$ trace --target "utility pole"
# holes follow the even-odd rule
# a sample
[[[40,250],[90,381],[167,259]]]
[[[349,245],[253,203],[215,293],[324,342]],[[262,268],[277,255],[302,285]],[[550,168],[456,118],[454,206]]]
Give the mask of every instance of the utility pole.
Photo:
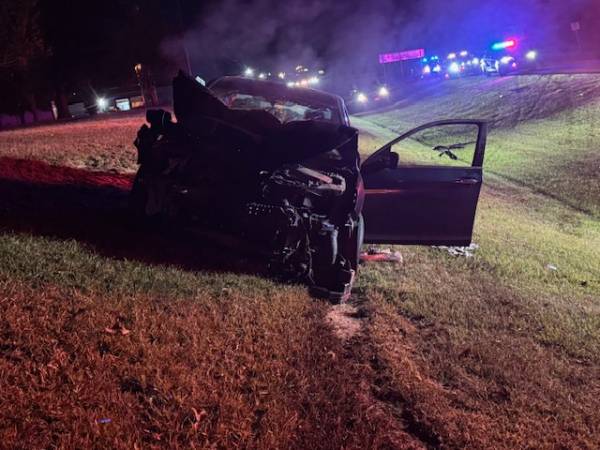
[[[578,48],[580,55],[582,52],[582,46],[580,37],[579,32],[581,28],[580,24],[581,23],[577,21],[575,22],[571,22],[570,26],[575,35]]]
[[[180,23],[181,33],[181,37],[182,47],[184,54],[187,70],[189,76],[193,76],[192,71],[190,60],[189,52],[185,40],[185,29],[183,15],[183,10],[181,0],[177,0],[176,3],[177,3],[178,13]]]

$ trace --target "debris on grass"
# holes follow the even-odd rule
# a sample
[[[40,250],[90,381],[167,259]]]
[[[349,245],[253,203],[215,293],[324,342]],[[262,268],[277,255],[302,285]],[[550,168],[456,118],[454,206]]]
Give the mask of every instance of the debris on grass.
[[[106,333],[114,335],[119,334],[125,336],[130,334],[131,330],[127,329],[118,319],[117,322],[111,327],[106,327],[104,330]]]
[[[556,265],[552,264],[548,264],[546,265],[546,269],[547,269],[551,271],[558,271],[558,267]]]
[[[464,247],[458,246],[435,246],[434,248],[447,251],[451,255],[457,257],[473,258],[475,255],[475,251],[479,248],[479,244],[473,243],[468,246]]]
[[[373,261],[382,262],[390,262],[403,263],[403,258],[402,254],[398,251],[394,251],[391,249],[382,249],[374,247],[370,247],[366,252],[362,252],[360,256],[361,262],[369,262]]]

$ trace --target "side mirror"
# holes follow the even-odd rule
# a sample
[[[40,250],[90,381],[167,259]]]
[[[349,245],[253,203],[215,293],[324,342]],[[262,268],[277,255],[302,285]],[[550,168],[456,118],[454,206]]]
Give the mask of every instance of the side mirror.
[[[363,166],[361,170],[363,173],[373,173],[388,168],[395,168],[398,166],[399,158],[398,154],[389,150],[383,153],[374,160]]]

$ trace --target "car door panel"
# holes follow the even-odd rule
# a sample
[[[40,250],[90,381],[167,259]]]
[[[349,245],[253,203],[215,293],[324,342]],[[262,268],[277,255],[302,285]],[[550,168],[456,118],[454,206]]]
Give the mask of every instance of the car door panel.
[[[363,165],[363,178],[365,186],[365,202],[363,208],[363,214],[365,222],[365,243],[374,243],[436,245],[468,245],[471,241],[475,213],[482,182],[482,168],[487,132],[484,121],[460,121],[452,120],[436,122],[419,127],[406,133],[385,146]],[[393,145],[421,130],[446,125],[478,125],[478,134],[472,166],[422,166],[400,165],[389,167],[379,167],[391,150]]]

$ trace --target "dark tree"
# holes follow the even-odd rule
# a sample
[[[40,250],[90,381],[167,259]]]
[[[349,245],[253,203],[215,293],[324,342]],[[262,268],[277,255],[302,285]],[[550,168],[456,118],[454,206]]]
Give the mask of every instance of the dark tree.
[[[2,81],[2,94],[3,102],[1,106],[6,112],[19,113],[23,122],[25,111],[31,111],[36,119],[37,105],[35,91],[38,86],[39,65],[49,53],[40,25],[40,13],[38,0],[1,0],[0,5],[0,77]]]

